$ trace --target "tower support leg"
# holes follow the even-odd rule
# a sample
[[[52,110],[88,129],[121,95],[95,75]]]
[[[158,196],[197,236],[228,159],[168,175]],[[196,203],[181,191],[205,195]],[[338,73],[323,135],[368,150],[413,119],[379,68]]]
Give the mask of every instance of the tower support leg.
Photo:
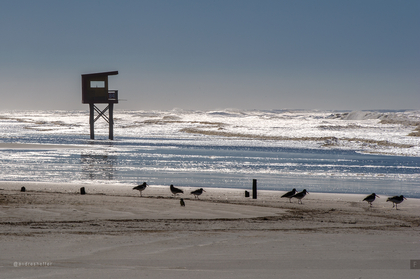
[[[113,140],[113,123],[114,125],[113,120],[113,105],[114,105],[113,103],[109,103],[109,139],[112,140]]]
[[[89,103],[90,113],[89,124],[90,122],[90,139],[94,140],[94,121],[95,123],[94,114],[95,110],[94,107],[94,103]]]
[[[113,103],[109,103],[109,105],[103,110],[102,111],[93,104],[95,103],[91,103],[89,104],[90,112],[89,122],[90,124],[90,137],[93,141],[94,137],[94,123],[101,117],[106,121],[109,123],[109,139],[112,140],[114,139],[113,134],[113,123],[114,125],[113,116],[113,111],[114,105]],[[95,110],[98,114],[98,115],[95,119]],[[108,109],[108,116],[104,115]]]

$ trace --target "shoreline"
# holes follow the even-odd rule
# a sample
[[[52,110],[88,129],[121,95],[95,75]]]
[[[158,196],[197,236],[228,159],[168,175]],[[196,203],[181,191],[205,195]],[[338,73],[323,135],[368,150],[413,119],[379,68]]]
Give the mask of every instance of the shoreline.
[[[79,149],[88,148],[84,146],[69,145],[57,144],[38,144],[30,143],[32,144],[22,143],[0,143],[0,149],[42,149],[40,150],[47,149]]]
[[[374,201],[372,206],[362,200],[367,196],[361,194],[317,193],[308,193],[300,205],[296,199],[281,198],[285,191],[258,190],[257,200],[252,198],[252,193],[249,189],[251,197],[245,197],[245,189],[219,188],[205,188],[205,192],[196,199],[190,192],[197,189],[192,187],[178,187],[184,190],[184,194],[173,196],[168,186],[149,186],[142,192],[142,196],[131,186],[118,185],[46,183],[38,182],[0,182],[0,208],[5,206],[12,207],[38,206],[57,207],[67,204],[74,204],[86,210],[80,202],[85,201],[88,207],[110,210],[117,206],[120,215],[129,218],[134,218],[133,208],[141,202],[143,212],[136,211],[137,219],[235,219],[260,218],[278,216],[292,212],[301,214],[311,212],[335,212],[339,212],[343,215],[353,215],[372,214],[381,214],[387,218],[396,218],[402,220],[410,219],[420,226],[420,218],[418,214],[420,210],[420,199],[409,198],[399,205],[398,210],[394,209],[392,202],[386,202],[387,196],[382,196]],[[183,198],[187,205],[188,210],[180,211],[179,198]],[[85,188],[86,195],[79,194],[81,187]],[[192,203],[195,212],[189,210]],[[234,213],[229,207],[237,207]],[[26,191],[21,193],[21,187],[25,187]],[[166,211],[159,210],[161,205]],[[109,217],[105,213],[103,219]],[[0,215],[0,220],[6,215]],[[15,215],[18,219],[23,216]]]
[[[132,191],[135,185],[121,184],[80,183],[33,182],[29,181],[0,181],[0,190],[13,190],[20,191],[20,187],[25,186],[27,190],[59,193],[68,193],[79,194],[81,186],[86,189],[87,194],[119,196],[139,196],[138,191]],[[287,192],[279,190],[257,190],[257,200],[252,200],[252,188],[247,189],[231,188],[225,188],[205,187],[206,192],[199,199],[210,200],[223,199],[230,200],[257,201],[263,199],[271,202],[277,199],[279,201],[287,201],[285,198],[280,199],[281,195]],[[358,194],[360,193],[342,193],[320,192],[313,192],[307,191],[310,193],[302,200],[304,201],[313,198],[324,200],[341,200],[349,202],[362,202],[368,204],[362,200],[371,193]],[[142,193],[144,197],[153,198],[165,198],[173,196],[168,186],[158,185],[148,186]],[[194,196],[188,193],[200,187],[180,186],[175,186],[182,189],[185,193],[178,196],[184,198],[193,198]],[[390,196],[381,195],[381,198],[375,200],[374,204],[379,204],[385,207],[391,203],[385,201]],[[420,199],[407,197],[414,204],[420,204]],[[245,198],[245,191],[249,191],[250,197]],[[401,204],[407,204],[406,200]]]
[[[345,273],[350,278],[365,278],[367,272],[369,278],[418,278],[419,270],[410,269],[411,260],[418,259],[420,224],[420,199],[409,199],[401,204],[398,210],[392,209],[392,205],[383,197],[374,202],[372,207],[361,201],[365,195],[311,193],[303,199],[303,205],[280,198],[283,192],[259,190],[257,200],[244,197],[244,190],[209,188],[197,199],[190,195],[188,187],[181,187],[184,191],[185,208],[180,206],[179,197],[172,197],[168,186],[152,186],[143,191],[143,198],[131,186],[39,183],[23,182],[0,182],[0,266],[3,278],[47,278],[102,278],[106,277],[141,278],[277,278],[281,275],[288,278],[334,278]],[[80,187],[85,187],[86,195],[80,195]],[[27,187],[25,192],[19,191],[22,186]]]

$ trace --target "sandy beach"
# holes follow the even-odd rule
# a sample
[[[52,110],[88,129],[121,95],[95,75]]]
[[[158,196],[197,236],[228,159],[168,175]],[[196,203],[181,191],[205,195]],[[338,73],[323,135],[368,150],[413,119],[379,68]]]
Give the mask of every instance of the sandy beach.
[[[0,263],[2,278],[158,278],[372,278],[419,278],[420,269],[410,269],[410,261],[420,259],[420,199],[409,199],[400,204],[398,211],[383,196],[376,200],[372,207],[362,201],[365,195],[329,194],[311,193],[303,199],[303,204],[280,198],[284,191],[258,191],[258,199],[246,198],[242,189],[208,189],[197,200],[190,193],[194,188],[185,187],[182,196],[187,206],[180,207],[179,197],[173,197],[168,187],[150,186],[143,191],[143,197],[130,186],[118,185],[89,185],[7,182],[0,182],[0,244],[1,250]],[[80,195],[80,187],[85,187],[87,195]],[[20,192],[21,187],[25,187],[27,192]]]

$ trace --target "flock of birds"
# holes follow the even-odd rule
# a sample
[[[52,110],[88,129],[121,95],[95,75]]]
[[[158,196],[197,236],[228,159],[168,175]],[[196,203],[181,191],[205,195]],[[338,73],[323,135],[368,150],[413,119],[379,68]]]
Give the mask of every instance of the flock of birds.
[[[174,196],[176,196],[180,194],[182,194],[185,192],[181,189],[176,187],[171,184],[170,186],[170,190]],[[135,187],[134,186],[133,190],[137,190],[140,192],[140,196],[142,196],[142,191],[146,189],[147,186],[150,186],[145,182]],[[191,194],[197,199],[199,199],[199,197],[203,192],[207,192],[202,188],[195,190],[190,193]],[[181,206],[185,206],[185,202],[182,197],[180,200],[180,204]]]
[[[290,191],[281,196],[281,198],[289,198],[289,201],[290,203],[292,198],[296,198],[298,199],[298,203],[302,204],[302,199],[307,195],[305,194],[309,194],[305,188],[303,191],[299,192],[294,188]]]
[[[297,202],[302,204],[302,199],[307,195],[305,194],[310,194],[308,193],[305,188],[303,191],[299,192],[294,188],[294,189],[288,192],[281,196],[281,198],[289,198],[290,203],[292,198],[296,198],[300,201]],[[393,208],[395,207],[398,211],[397,205],[403,202],[403,201],[407,199],[402,195],[398,196],[389,197],[386,202],[392,202],[393,204]],[[368,202],[372,207],[372,202],[375,201],[376,197],[381,198],[379,196],[374,193],[372,193],[362,200]]]
[[[386,202],[392,202],[393,204],[393,208],[395,207],[398,211],[397,205],[403,202],[403,201],[407,199],[402,195],[398,196],[389,197]],[[372,202],[375,201],[376,197],[379,198],[381,198],[374,193],[372,193],[362,200],[367,202],[371,205],[369,206],[372,206]]]
[[[291,199],[294,198],[298,199],[298,203],[302,204],[302,199],[309,193],[305,188],[303,191],[299,192],[295,188],[281,196],[281,198],[289,198],[289,202],[291,202]],[[395,196],[387,198],[387,202],[392,202],[394,207],[398,210],[397,205],[403,202],[406,198],[402,195],[398,196]],[[372,193],[362,200],[369,203],[372,208],[372,203],[377,198],[381,198],[374,193]],[[170,190],[174,196],[185,193],[182,189],[176,187],[171,184],[170,186]],[[142,196],[142,191],[146,189],[147,186],[149,186],[145,181],[144,183],[134,187],[133,190],[137,190],[140,192],[140,196]],[[203,192],[207,192],[202,188],[190,192],[195,198],[199,198],[199,197]],[[184,201],[181,197],[180,202],[181,206],[186,206]]]

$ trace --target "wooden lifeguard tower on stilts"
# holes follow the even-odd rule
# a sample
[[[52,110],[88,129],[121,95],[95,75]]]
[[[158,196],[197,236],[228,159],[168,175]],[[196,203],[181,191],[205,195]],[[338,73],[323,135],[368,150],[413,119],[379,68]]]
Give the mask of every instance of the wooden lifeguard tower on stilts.
[[[109,123],[109,139],[113,141],[113,105],[118,103],[118,90],[108,90],[108,76],[113,75],[117,75],[119,71],[113,71],[109,72],[105,72],[86,74],[82,74],[82,104],[89,104],[90,116],[89,120],[90,126],[90,138],[94,140],[94,123],[101,117]],[[108,104],[108,105],[104,110],[100,110],[95,104],[99,104],[97,103]],[[95,118],[95,110],[98,114]],[[105,114],[108,110],[108,116]]]

